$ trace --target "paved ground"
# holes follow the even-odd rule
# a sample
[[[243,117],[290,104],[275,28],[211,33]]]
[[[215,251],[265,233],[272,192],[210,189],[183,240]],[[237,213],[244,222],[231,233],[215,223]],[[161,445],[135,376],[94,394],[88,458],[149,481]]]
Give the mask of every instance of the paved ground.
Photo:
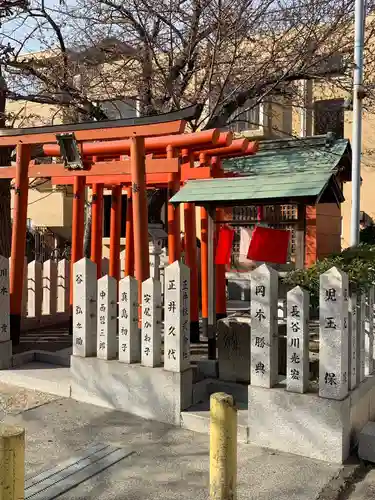
[[[28,475],[51,467],[68,458],[80,455],[85,448],[96,443],[112,444],[128,447],[134,454],[59,498],[63,500],[90,498],[97,500],[132,500],[163,499],[196,500],[207,499],[208,492],[209,440],[208,436],[137,418],[126,414],[76,402],[70,399],[62,399],[10,386],[0,385],[0,393],[6,409],[5,421],[22,425],[26,428],[27,437],[26,470]],[[272,452],[247,445],[239,445],[238,456],[238,499],[243,500],[316,500],[329,482],[344,471],[341,467],[296,456]]]

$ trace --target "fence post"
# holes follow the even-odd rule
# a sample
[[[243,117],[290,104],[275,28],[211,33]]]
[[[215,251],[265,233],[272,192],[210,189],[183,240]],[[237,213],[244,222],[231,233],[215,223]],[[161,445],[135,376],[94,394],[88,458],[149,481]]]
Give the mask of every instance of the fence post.
[[[359,358],[359,354],[357,357],[357,347],[359,344],[358,337],[359,333],[358,329],[357,312],[357,293],[352,292],[349,298],[349,389],[352,390],[357,386],[357,369],[359,366],[359,362],[357,362],[357,358]]]
[[[165,277],[166,283],[164,313],[164,369],[170,371],[181,372],[189,368],[190,364],[190,270],[184,263],[177,261],[165,268]]]
[[[138,282],[133,276],[127,276],[119,282],[119,310],[118,325],[119,347],[119,362],[132,363],[140,362],[141,358],[141,333],[138,324]]]
[[[159,281],[150,278],[142,283],[142,318],[141,361],[141,365],[149,367],[161,366],[161,286]]]
[[[28,264],[28,317],[33,318],[39,322],[40,320],[42,309],[42,264],[34,260]]]
[[[5,500],[19,500],[24,498],[25,476],[25,430],[20,427],[11,426],[0,424],[0,499]]]
[[[84,258],[73,264],[73,356],[89,357],[96,356],[97,348],[97,268],[96,264],[87,258]]]
[[[97,317],[98,321],[97,326],[97,356],[99,359],[110,360],[116,358],[117,352],[117,340],[116,336],[117,318],[117,280],[113,277],[106,275],[99,279],[97,283]]]
[[[50,316],[50,320],[56,315],[57,297],[57,266],[55,261],[49,260],[43,263],[43,274],[42,278],[43,282],[43,292],[42,311],[42,315]]]
[[[264,264],[251,272],[251,384],[262,387],[270,388],[278,383],[278,320],[277,316],[278,306],[278,273],[272,268]]]
[[[309,317],[309,297],[307,292],[298,286],[287,292],[287,391],[303,393],[307,391],[309,382],[309,331],[308,327]]]
[[[9,281],[9,261],[7,258],[0,256],[0,369],[8,369],[11,363],[12,353],[12,344],[10,334],[10,299],[9,288],[10,290]]]
[[[23,318],[27,316],[28,306],[27,307],[28,297],[28,270],[27,257],[24,257],[24,276],[22,284],[22,316]],[[11,272],[11,259],[9,256],[9,275]]]
[[[366,308],[365,334],[365,376],[371,375],[374,370],[373,348],[374,342],[374,313],[373,309],[374,305],[374,289],[372,286],[367,293]]]
[[[349,290],[348,275],[337,268],[333,267],[320,276],[320,338],[319,361],[319,396],[324,398],[340,400],[345,398],[348,394],[349,346],[349,320],[348,316],[349,306]]]
[[[222,393],[216,393],[211,395],[210,400],[210,500],[236,500],[237,472],[237,410],[235,406],[233,396]]]
[[[62,313],[67,313],[69,308],[69,292],[70,278],[69,274],[70,269],[69,262],[65,259],[58,261],[58,273],[57,296],[57,312]]]
[[[365,324],[365,316],[366,302],[365,295],[362,291],[358,296],[357,310],[357,314],[359,334],[358,338],[359,344],[357,348],[357,353],[359,364],[357,373],[358,379],[358,384],[362,382],[365,378],[365,339],[366,335]]]

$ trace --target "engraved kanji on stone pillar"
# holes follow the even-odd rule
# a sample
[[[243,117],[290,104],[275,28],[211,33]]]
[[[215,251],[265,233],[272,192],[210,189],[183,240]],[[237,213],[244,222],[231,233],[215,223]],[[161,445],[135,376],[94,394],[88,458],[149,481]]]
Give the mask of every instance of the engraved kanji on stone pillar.
[[[2,347],[2,343],[10,340],[10,307],[9,284],[9,260],[1,255],[0,258],[0,350]],[[2,357],[0,354],[0,358]]]
[[[349,389],[352,390],[357,386],[357,355],[358,335],[358,322],[357,317],[358,315],[357,294],[353,292],[349,298],[349,365]]]
[[[96,356],[97,346],[97,277],[96,264],[87,258],[84,258],[73,264],[73,355],[77,356],[86,357]]]
[[[142,283],[142,309],[141,358],[141,363],[143,366],[154,367],[161,365],[161,285],[159,281],[150,278]]]
[[[309,315],[309,297],[307,292],[298,286],[287,292],[287,391],[302,393],[306,392],[309,382],[309,333],[308,329]]]
[[[97,287],[97,333],[97,357],[100,359],[108,360],[116,358],[117,352],[117,340],[116,336],[117,318],[117,282],[115,278],[106,275],[98,280]]]
[[[43,288],[42,311],[43,315],[53,316],[56,314],[57,296],[57,267],[56,262],[52,260],[49,260],[43,263],[42,288]]]
[[[365,376],[365,339],[366,335],[365,328],[365,317],[366,301],[364,293],[359,293],[357,301],[357,327],[358,333],[357,342],[358,340],[357,349],[357,386],[364,380]]]
[[[34,260],[28,264],[28,300],[27,302],[28,306],[28,310],[27,315],[31,318],[35,318],[39,321],[42,311],[42,264]]]
[[[251,272],[251,375],[250,379],[252,385],[269,388],[274,386],[278,381],[278,326],[277,322],[278,306],[278,273],[272,268],[264,264]]]
[[[69,262],[65,259],[58,261],[57,272],[57,312],[62,313],[68,312],[69,306],[69,291],[70,275],[69,271],[70,269]]]
[[[128,276],[119,282],[119,316],[118,320],[119,342],[119,361],[127,363],[138,363],[141,359],[141,333],[138,324],[138,282],[133,276]]]
[[[190,269],[184,264],[176,260],[174,263],[165,268],[164,318],[164,368],[169,371],[180,372],[186,370],[190,365],[190,340],[189,336],[190,328]]]
[[[373,349],[374,341],[374,289],[375,288],[371,287],[366,294],[366,304],[365,335],[365,376],[371,375],[373,373],[374,369]]]
[[[325,398],[341,400],[347,396],[348,392],[349,345],[348,326],[349,287],[347,274],[333,267],[320,276],[320,298],[319,302],[320,308],[320,337],[319,360],[319,395]]]

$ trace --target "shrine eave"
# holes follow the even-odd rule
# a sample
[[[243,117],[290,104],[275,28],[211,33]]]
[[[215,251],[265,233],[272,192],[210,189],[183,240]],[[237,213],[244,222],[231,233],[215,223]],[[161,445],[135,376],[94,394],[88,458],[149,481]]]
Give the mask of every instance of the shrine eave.
[[[230,206],[296,203],[313,204],[320,203],[334,203],[338,204],[344,201],[344,196],[333,173],[322,172],[308,178],[302,173],[288,174],[258,175],[220,178],[216,179],[190,180],[169,201],[174,204],[185,203],[194,203],[199,206],[205,206],[213,208]]]

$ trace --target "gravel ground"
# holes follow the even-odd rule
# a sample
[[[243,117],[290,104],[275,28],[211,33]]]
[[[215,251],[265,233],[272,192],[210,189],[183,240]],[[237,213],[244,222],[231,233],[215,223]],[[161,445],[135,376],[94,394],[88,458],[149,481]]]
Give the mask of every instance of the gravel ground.
[[[8,415],[16,415],[24,411],[40,406],[58,399],[60,397],[32,390],[25,389],[2,383],[0,383],[0,422]]]

